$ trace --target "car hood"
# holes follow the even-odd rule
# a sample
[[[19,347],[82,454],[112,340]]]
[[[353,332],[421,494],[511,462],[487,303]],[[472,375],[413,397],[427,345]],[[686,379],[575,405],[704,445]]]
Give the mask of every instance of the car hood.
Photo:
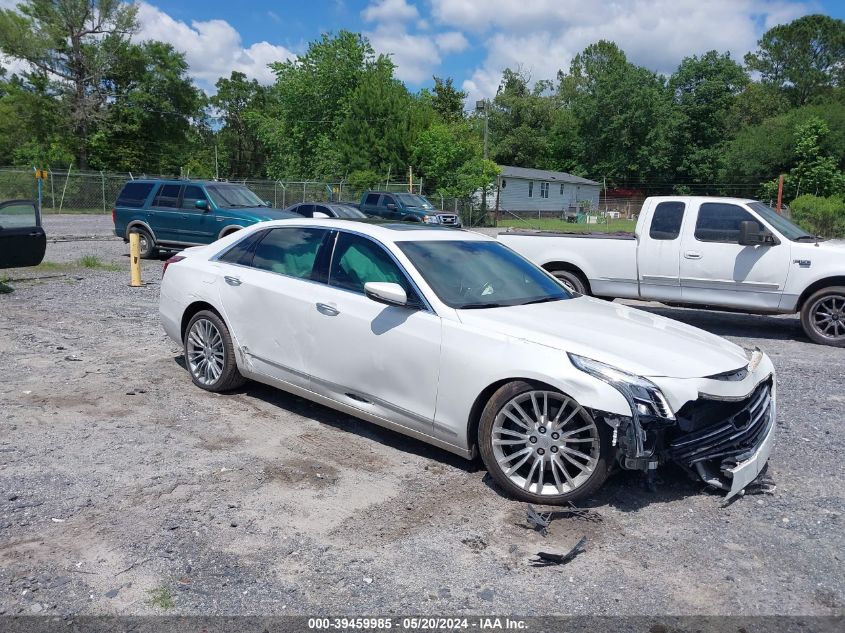
[[[458,310],[459,318],[465,324],[519,339],[555,348],[600,361],[637,375],[655,377],[698,378],[738,369],[748,364],[747,355],[742,348],[722,338],[691,326],[624,305],[586,297],[577,297],[573,299],[530,305],[473,310]]]

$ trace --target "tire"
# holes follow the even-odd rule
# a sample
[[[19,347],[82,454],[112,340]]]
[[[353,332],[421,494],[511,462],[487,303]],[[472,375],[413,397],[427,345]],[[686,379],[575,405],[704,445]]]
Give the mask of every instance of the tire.
[[[152,235],[145,228],[139,227],[133,227],[128,233],[136,233],[139,235],[140,243],[140,257],[143,259],[152,259],[158,257],[158,249]]]
[[[589,295],[587,283],[583,276],[576,272],[568,270],[558,269],[560,270],[550,270],[551,274],[561,281],[568,290],[573,291],[581,295]]]
[[[235,389],[243,385],[246,381],[237,368],[234,347],[228,328],[220,317],[216,313],[209,310],[202,310],[192,317],[186,329],[183,344],[185,363],[194,384],[203,389],[213,392],[223,392]]]
[[[503,386],[495,392],[483,410],[478,430],[478,444],[480,454],[489,474],[504,491],[520,500],[541,504],[562,504],[585,498],[600,488],[607,478],[612,464],[610,427],[601,421],[596,421],[574,400],[559,392],[522,381],[514,381]],[[534,424],[524,431],[513,420],[513,416],[527,423],[514,406],[519,403],[523,411]],[[536,416],[536,409],[549,413],[545,418]],[[554,421],[555,415],[564,420],[556,426]],[[584,457],[574,456],[574,449]]]
[[[402,222],[412,222],[421,223],[422,221],[419,217],[415,216],[407,216],[401,219]]]
[[[845,347],[845,286],[831,286],[817,291],[808,298],[802,306],[800,316],[802,328],[808,337],[815,343],[825,345],[837,347]]]

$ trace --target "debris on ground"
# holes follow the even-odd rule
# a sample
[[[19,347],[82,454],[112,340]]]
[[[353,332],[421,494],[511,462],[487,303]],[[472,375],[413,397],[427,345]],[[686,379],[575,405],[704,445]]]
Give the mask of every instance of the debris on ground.
[[[527,520],[534,530],[538,531],[544,536],[547,534],[548,528],[551,522],[551,512],[541,514],[536,511],[532,505],[528,504],[526,510]]]
[[[561,518],[578,518],[594,522],[601,522],[601,517],[587,510],[579,508],[570,503],[568,509],[544,512],[538,512],[532,505],[528,504],[526,508],[526,516],[530,529],[537,531],[545,537],[548,533],[548,528],[553,520]]]
[[[563,565],[572,561],[578,554],[586,552],[585,546],[587,541],[587,537],[583,536],[570,551],[565,554],[559,554],[544,552],[538,552],[537,558],[530,561],[533,567],[542,567],[554,565]]]

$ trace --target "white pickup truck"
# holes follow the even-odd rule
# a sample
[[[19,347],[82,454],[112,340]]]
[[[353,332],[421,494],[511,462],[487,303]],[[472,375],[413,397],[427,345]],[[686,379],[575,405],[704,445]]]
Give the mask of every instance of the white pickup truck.
[[[607,298],[630,298],[658,301],[669,305],[692,306],[767,314],[800,312],[801,324],[808,337],[816,343],[845,347],[845,242],[827,241],[814,237],[758,200],[714,197],[667,196],[645,199],[634,233],[589,234],[530,231],[510,231],[499,235],[499,240],[555,275],[565,285],[576,292]]]

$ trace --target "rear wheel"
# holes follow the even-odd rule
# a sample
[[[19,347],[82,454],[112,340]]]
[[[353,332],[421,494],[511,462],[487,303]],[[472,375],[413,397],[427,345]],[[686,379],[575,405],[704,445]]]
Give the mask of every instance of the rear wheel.
[[[478,433],[479,452],[491,477],[508,493],[522,500],[545,504],[560,504],[583,498],[591,494],[603,484],[609,474],[610,430],[606,424],[597,421],[576,401],[560,392],[538,387],[522,381],[515,381],[500,388],[489,401],[483,411]]]
[[[551,274],[557,278],[568,290],[583,295],[589,294],[587,290],[587,282],[581,275],[573,271],[567,270],[551,270]]]
[[[845,287],[839,286],[820,289],[805,301],[801,310],[801,321],[802,327],[809,338],[816,343],[839,347],[845,347]]]
[[[186,365],[193,382],[202,389],[214,392],[222,392],[232,390],[244,384],[245,380],[238,370],[235,359],[234,346],[227,327],[221,318],[215,313],[209,310],[203,310],[194,315],[187,326],[183,344]]]
[[[141,227],[135,227],[130,230],[130,233],[135,233],[139,235],[140,249],[140,257],[143,259],[150,259],[155,258],[158,254],[158,249],[156,246],[155,241],[149,231]]]

